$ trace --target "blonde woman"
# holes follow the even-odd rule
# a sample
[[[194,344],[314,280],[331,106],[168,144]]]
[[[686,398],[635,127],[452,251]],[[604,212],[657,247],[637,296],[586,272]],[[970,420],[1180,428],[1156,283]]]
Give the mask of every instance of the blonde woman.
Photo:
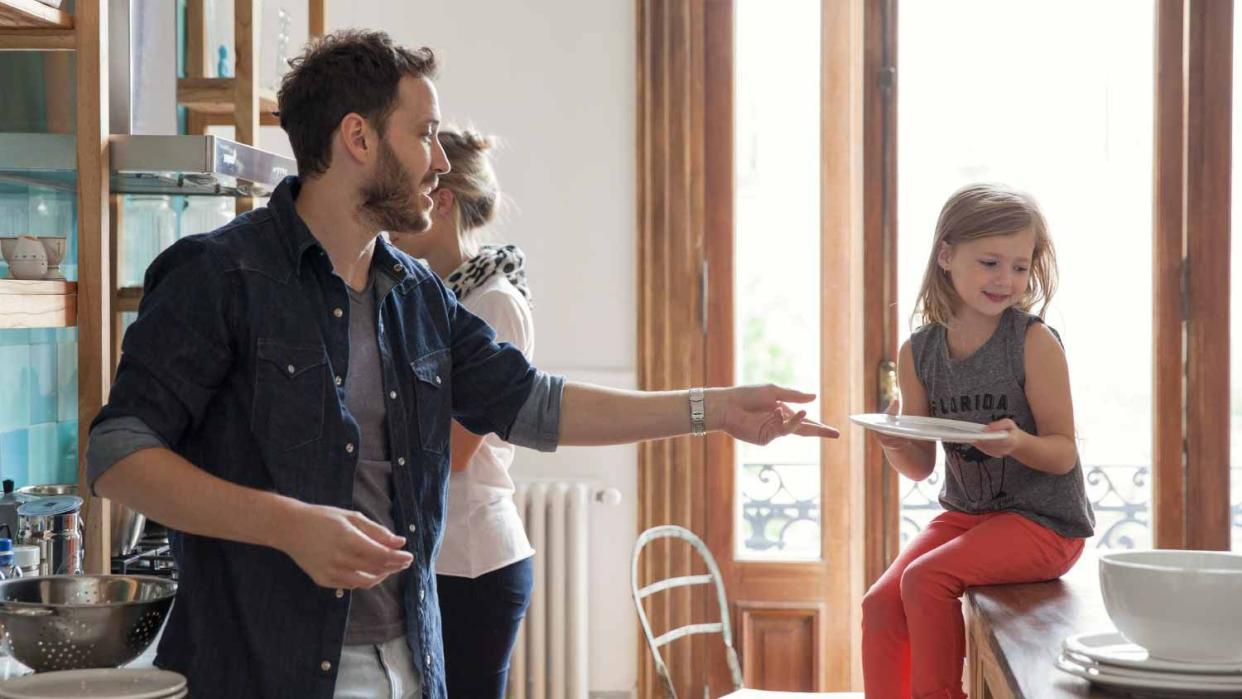
[[[943,445],[947,471],[939,500],[946,510],[906,547],[864,597],[862,647],[866,696],[964,699],[962,676],[965,642],[959,597],[968,586],[1048,580],[1064,575],[1079,557],[1095,525],[1075,444],[1073,411],[1066,359],[1059,337],[1041,317],[1055,289],[1056,261],[1045,219],[1031,197],[999,185],[975,184],[955,192],[942,209],[915,314],[923,323],[899,350],[899,379],[906,414],[972,421],[1007,436],[996,441]],[[889,464],[913,481],[929,477],[935,465],[935,443],[879,436]]]
[[[447,687],[450,697],[504,697],[510,655],[519,625],[527,607],[533,580],[532,549],[513,501],[514,486],[509,474],[515,448],[493,435],[480,438],[454,422],[451,435],[451,468],[444,538],[436,565],[445,654]],[[494,217],[501,194],[489,155],[492,140],[473,131],[442,128],[438,136],[452,166],[431,196],[435,202],[430,230],[417,234],[390,234],[393,244],[413,256],[424,259],[455,293],[462,305],[494,328],[498,342],[509,342],[530,359],[534,351],[535,337],[522,251],[512,245],[482,246],[478,234]]]

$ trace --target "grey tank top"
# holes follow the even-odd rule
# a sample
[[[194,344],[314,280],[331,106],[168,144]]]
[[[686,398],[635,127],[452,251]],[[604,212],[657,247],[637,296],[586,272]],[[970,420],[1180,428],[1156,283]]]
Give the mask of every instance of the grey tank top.
[[[1008,417],[1027,433],[1037,434],[1036,424],[1025,394],[1024,343],[1029,324],[1043,321],[1038,317],[1011,307],[1003,314],[993,335],[972,355],[957,360],[949,357],[945,326],[928,324],[913,332],[910,341],[917,375],[925,390],[931,416],[985,424]],[[945,455],[946,472],[939,500],[946,509],[973,514],[1001,511],[1015,512],[1067,538],[1087,538],[1093,534],[1095,519],[1086,495],[1081,462],[1065,475],[1056,475],[1030,468],[1013,457],[993,458],[969,444],[942,443]]]

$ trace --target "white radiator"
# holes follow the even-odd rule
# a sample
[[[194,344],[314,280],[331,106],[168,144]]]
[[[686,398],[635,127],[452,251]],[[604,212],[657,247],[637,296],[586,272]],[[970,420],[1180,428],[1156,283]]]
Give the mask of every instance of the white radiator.
[[[511,660],[508,687],[509,699],[588,699],[588,591],[589,507],[594,486],[586,481],[559,480],[517,483],[515,501],[531,543],[536,551],[534,562],[534,586],[528,611],[519,633]]]

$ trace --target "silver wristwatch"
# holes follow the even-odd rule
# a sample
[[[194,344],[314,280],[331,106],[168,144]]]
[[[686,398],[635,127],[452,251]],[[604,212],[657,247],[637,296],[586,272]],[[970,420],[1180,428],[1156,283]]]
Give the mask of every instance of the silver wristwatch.
[[[706,434],[704,400],[704,389],[700,387],[689,389],[689,399],[692,434],[696,436],[702,436]]]

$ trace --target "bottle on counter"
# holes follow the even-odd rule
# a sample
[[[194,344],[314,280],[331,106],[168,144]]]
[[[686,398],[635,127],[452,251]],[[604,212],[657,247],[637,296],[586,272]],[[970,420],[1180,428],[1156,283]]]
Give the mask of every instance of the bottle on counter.
[[[32,545],[16,545],[13,549],[14,564],[20,573],[21,577],[35,577],[40,575],[40,550],[38,546]]]
[[[2,482],[3,493],[0,497],[0,536],[7,535],[11,540],[19,536],[20,519],[17,510],[28,498],[14,492],[14,480],[6,479]]]
[[[18,578],[22,577],[22,571],[15,564],[12,539],[7,538],[0,538],[0,580],[5,580]]]

